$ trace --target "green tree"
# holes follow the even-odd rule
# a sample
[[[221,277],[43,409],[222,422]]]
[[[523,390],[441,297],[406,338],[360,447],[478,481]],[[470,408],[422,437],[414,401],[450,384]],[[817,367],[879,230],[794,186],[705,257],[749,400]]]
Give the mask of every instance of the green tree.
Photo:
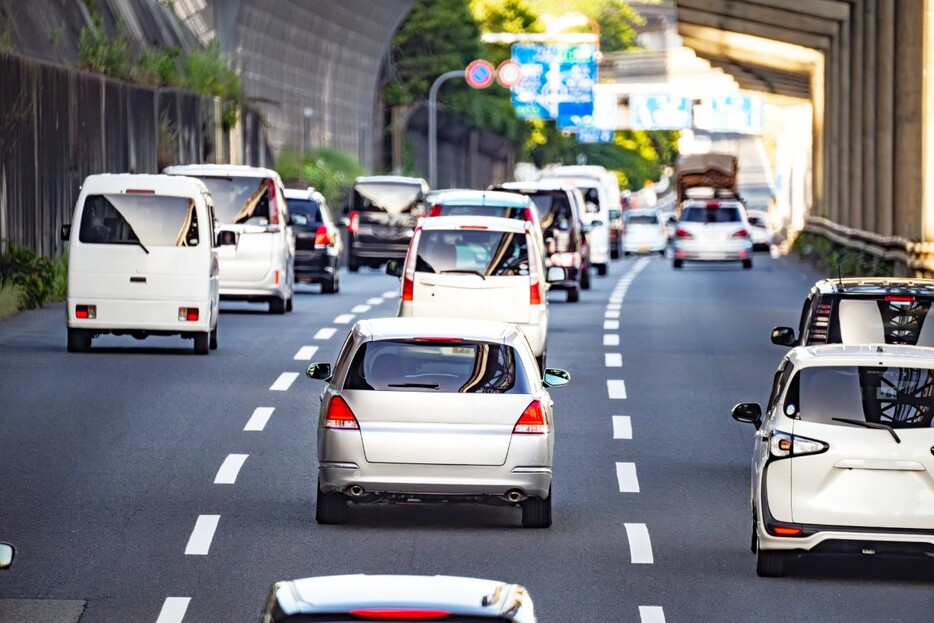
[[[604,53],[627,50],[635,46],[636,38],[636,28],[644,24],[644,19],[623,0],[532,0],[539,11],[553,17],[572,12],[580,13],[593,20],[591,24],[569,28],[569,32],[592,32],[599,29],[601,49]]]

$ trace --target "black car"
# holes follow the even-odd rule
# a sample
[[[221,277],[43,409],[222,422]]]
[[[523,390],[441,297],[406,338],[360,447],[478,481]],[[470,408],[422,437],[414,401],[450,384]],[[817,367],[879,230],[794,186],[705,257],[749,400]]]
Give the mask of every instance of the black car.
[[[295,281],[301,283],[320,283],[322,293],[335,293],[339,291],[339,264],[343,246],[339,232],[334,224],[324,197],[312,187],[305,190],[285,189],[285,195],[290,214],[290,223],[295,243],[294,266]]]
[[[355,272],[362,266],[377,267],[389,259],[404,259],[419,217],[425,215],[425,197],[430,190],[425,179],[400,176],[357,177],[353,185],[347,208],[348,254],[348,270]]]
[[[776,327],[771,334],[772,343],[788,347],[829,343],[854,344],[899,344],[923,346],[934,346],[934,319],[929,319],[934,297],[934,279],[871,278],[822,279],[814,284],[802,308],[797,338],[792,327]]]

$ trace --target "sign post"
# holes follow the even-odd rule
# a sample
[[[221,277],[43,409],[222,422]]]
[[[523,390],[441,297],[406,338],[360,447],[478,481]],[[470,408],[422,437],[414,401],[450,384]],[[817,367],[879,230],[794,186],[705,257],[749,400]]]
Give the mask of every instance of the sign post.
[[[441,75],[435,80],[430,89],[428,104],[429,112],[429,126],[428,130],[429,150],[429,185],[431,189],[435,189],[437,180],[437,94],[442,83],[450,79],[465,76],[465,70],[452,70]],[[492,81],[492,72],[490,78]]]

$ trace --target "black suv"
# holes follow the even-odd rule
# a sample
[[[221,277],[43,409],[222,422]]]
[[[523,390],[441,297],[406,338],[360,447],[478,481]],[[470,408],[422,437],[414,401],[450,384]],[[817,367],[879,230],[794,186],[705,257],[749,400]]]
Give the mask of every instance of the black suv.
[[[332,220],[328,206],[322,194],[310,186],[305,190],[285,189],[285,195],[290,215],[290,223],[295,245],[294,263],[295,281],[302,283],[320,283],[322,293],[332,294],[339,292],[339,264],[343,246],[339,232]]]
[[[790,347],[825,343],[858,344],[877,343],[934,346],[934,319],[928,320],[934,298],[934,279],[874,278],[822,279],[812,287],[802,309],[797,338],[792,327],[776,327],[770,335],[773,344]]]
[[[363,265],[375,267],[390,259],[401,259],[405,257],[419,217],[425,215],[425,197],[430,190],[425,179],[399,176],[371,176],[357,178],[354,182],[347,207],[348,255],[348,269],[354,273]]]

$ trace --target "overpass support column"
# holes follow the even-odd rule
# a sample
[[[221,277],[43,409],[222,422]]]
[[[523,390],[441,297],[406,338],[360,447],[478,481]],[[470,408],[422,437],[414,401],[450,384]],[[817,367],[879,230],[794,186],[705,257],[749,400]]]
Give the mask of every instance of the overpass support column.
[[[934,69],[934,20],[934,0],[924,0],[923,14],[923,98],[922,121],[923,125],[922,184],[922,230],[920,239],[926,242],[934,240],[934,129],[932,125],[934,121],[934,80],[930,74]]]
[[[893,181],[895,176],[894,149],[894,130],[895,54],[895,3],[887,0],[881,0],[877,2],[878,15],[876,44],[877,48],[876,83],[876,133],[875,206],[877,222],[876,232],[884,236],[891,236],[893,232]]]
[[[895,235],[917,240],[921,237],[922,209],[922,189],[924,170],[922,163],[924,155],[923,145],[924,79],[925,8],[928,0],[901,0],[897,3],[894,40],[898,42],[896,49],[895,83],[898,95],[895,99],[895,117],[894,166],[893,231]]]
[[[839,37],[839,63],[838,67],[839,75],[838,82],[839,86],[837,111],[840,117],[837,127],[839,134],[837,178],[837,222],[850,226],[852,219],[852,203],[849,191],[851,170],[850,165],[851,124],[853,101],[851,90],[851,69],[852,41],[849,23],[845,22],[838,25]]]
[[[863,208],[866,198],[861,191],[861,184],[864,177],[863,158],[864,145],[862,139],[862,133],[864,110],[862,93],[865,88],[865,76],[868,72],[863,64],[864,46],[864,29],[863,8],[856,6],[851,9],[850,27],[850,93],[848,99],[850,103],[849,148],[849,172],[847,178],[849,200],[846,205],[848,226],[864,230]]]
[[[864,67],[862,98],[863,111],[861,132],[862,140],[862,185],[860,190],[862,211],[861,228],[868,231],[877,231],[878,223],[875,200],[877,171],[876,158],[876,96],[878,75],[877,68],[877,42],[876,23],[878,18],[877,9],[877,0],[866,0],[863,9],[863,56],[862,63]]]

